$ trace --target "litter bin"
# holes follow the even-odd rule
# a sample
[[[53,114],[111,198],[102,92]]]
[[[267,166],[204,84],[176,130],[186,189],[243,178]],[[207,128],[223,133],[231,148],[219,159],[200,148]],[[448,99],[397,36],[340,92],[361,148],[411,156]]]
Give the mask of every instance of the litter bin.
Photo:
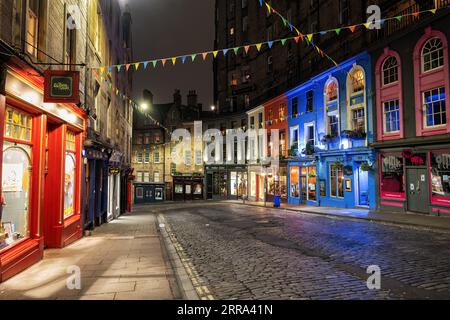
[[[274,198],[274,207],[276,208],[280,208],[281,202],[280,197],[279,195],[275,195]]]

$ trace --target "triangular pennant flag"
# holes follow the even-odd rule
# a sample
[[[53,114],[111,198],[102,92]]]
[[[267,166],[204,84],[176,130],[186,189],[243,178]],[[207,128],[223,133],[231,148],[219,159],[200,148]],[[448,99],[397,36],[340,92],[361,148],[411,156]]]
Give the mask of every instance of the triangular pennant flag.
[[[313,34],[308,34],[307,37],[308,41],[311,42],[313,38]]]
[[[369,23],[367,23],[363,24],[368,30],[371,25],[371,22],[367,22]]]
[[[418,16],[419,18],[420,12],[415,12],[411,14],[413,15],[413,16],[417,18]]]
[[[296,37],[294,39],[296,43],[298,43],[300,38],[300,36]]]
[[[163,66],[164,67],[166,63],[166,59],[161,59],[161,62]]]
[[[139,69],[140,63],[135,63],[135,67],[136,71]]]
[[[203,52],[205,53],[202,53],[203,60],[205,61],[209,53],[207,52]]]
[[[321,51],[319,47],[316,47],[317,52],[320,53]]]
[[[301,32],[299,35],[303,43],[304,39],[304,36]]]
[[[196,54],[192,54],[191,56],[191,60],[193,63],[196,57]]]
[[[126,71],[129,71],[129,69],[131,65],[132,64],[126,64]]]
[[[400,22],[401,22],[402,18],[402,16],[398,16],[394,18],[396,19],[396,20]]]
[[[170,60],[172,61],[172,65],[175,65],[176,63],[177,58],[175,57],[174,57]]]
[[[385,19],[382,19],[378,21],[380,24],[384,24],[385,23]]]
[[[352,33],[354,33],[356,29],[356,26],[354,25],[352,26],[349,27],[349,28]]]
[[[341,31],[341,30],[342,29],[338,28],[336,29],[335,30],[336,34],[339,35]]]
[[[245,47],[244,45],[244,50],[247,55],[250,48],[249,44],[248,46],[247,44]]]
[[[286,20],[283,16],[282,19],[284,27],[287,27],[288,23],[287,18]]]
[[[264,4],[266,5],[269,15],[271,12],[271,6],[267,3]]]
[[[100,71],[103,75],[105,68],[104,67],[100,67]]]
[[[428,11],[432,13],[435,14],[437,10],[438,9],[432,9]]]
[[[154,68],[156,68],[158,61],[159,60],[153,60],[152,63]]]
[[[182,56],[181,59],[183,64],[184,64],[187,58],[187,56]]]
[[[120,94],[119,93],[119,91],[120,90],[116,89],[116,95]]]
[[[236,56],[239,50],[239,47],[235,47],[234,49],[233,47],[233,50],[235,54]]]
[[[321,36],[322,34],[322,36],[327,34],[329,32],[325,31],[321,31],[320,34]]]
[[[263,2],[263,0],[259,0],[260,6],[262,6]]]
[[[291,23],[289,23],[289,27],[291,32],[293,31],[294,27]]]
[[[223,53],[226,57],[228,51],[230,50],[228,49],[223,49]]]
[[[117,65],[117,69],[119,73],[120,72],[122,67],[122,65]]]
[[[273,44],[273,41],[268,41],[267,43],[269,48],[272,48]]]
[[[257,50],[260,51],[262,46],[262,43],[260,43],[256,45]]]
[[[110,67],[108,69],[109,74],[110,73],[112,73],[112,69],[114,68]]]
[[[144,67],[144,69],[147,69],[149,61],[147,61],[143,63]]]
[[[288,39],[281,39],[281,42],[283,46],[284,46],[287,40]]]
[[[219,52],[220,51],[213,51],[213,55],[215,59],[216,58]]]

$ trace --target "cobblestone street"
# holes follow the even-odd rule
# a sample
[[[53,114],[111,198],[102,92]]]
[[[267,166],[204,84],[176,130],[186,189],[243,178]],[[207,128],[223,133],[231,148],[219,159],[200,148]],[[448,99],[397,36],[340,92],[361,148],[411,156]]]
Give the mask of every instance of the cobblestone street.
[[[200,285],[207,287],[215,299],[450,299],[450,234],[422,229],[406,228],[378,223],[327,217],[225,203],[198,203],[160,206],[152,209],[163,214],[178,243],[183,249],[199,276]],[[369,276],[365,271],[369,265],[378,265],[381,269],[381,290],[369,290],[365,284]]]

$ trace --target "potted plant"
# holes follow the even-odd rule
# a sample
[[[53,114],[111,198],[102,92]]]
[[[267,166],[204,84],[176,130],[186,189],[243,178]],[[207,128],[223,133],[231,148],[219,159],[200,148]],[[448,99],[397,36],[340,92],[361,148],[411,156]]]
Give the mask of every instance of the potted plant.
[[[323,143],[327,143],[332,141],[336,139],[337,137],[332,134],[326,134],[328,135],[324,135],[321,141]]]
[[[308,143],[307,142],[305,149],[303,149],[302,154],[307,155],[313,155],[315,152],[315,148],[312,144]]]
[[[372,170],[373,168],[372,166],[367,163],[369,162],[364,162],[360,165],[360,169],[363,171],[366,171],[367,172]]]
[[[292,145],[289,150],[288,153],[289,157],[294,157],[298,156],[298,147],[294,145]]]

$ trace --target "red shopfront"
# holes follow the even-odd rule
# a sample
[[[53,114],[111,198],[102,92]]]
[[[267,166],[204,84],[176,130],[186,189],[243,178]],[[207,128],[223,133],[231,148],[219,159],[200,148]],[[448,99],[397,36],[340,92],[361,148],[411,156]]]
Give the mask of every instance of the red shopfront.
[[[379,172],[380,176],[380,206],[382,210],[396,210],[443,216],[450,216],[450,149],[446,148],[434,148],[431,150],[419,150],[415,151],[405,150],[401,152],[385,152],[381,153],[379,158],[380,164]]]
[[[42,258],[44,247],[61,248],[82,237],[81,210],[82,151],[86,121],[83,111],[73,105],[43,104],[43,78],[36,75],[36,71],[29,69],[22,65],[11,63],[7,68],[6,74],[5,95],[0,95],[1,155],[0,176],[2,180],[1,191],[2,207],[0,215],[0,282],[12,277]]]

